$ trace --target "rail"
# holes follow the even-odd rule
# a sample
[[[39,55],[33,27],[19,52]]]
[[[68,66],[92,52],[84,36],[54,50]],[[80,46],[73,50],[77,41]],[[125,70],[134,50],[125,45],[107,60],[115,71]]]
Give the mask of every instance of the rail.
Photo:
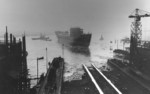
[[[122,94],[122,92],[109,80],[100,70],[96,68],[94,64],[92,64],[92,65],[101,76],[113,87],[118,94]]]
[[[148,82],[147,83],[142,80],[139,79],[139,77],[134,76],[129,72],[126,70],[119,68],[119,66],[112,61],[110,61],[108,62],[114,66],[114,67],[118,69],[129,77],[135,81],[144,88],[148,90],[149,92],[150,90],[150,86]]]
[[[104,94],[104,93],[97,83],[96,81],[86,66],[83,64],[84,69],[85,69],[89,76],[92,81],[97,89],[99,93],[100,94]]]

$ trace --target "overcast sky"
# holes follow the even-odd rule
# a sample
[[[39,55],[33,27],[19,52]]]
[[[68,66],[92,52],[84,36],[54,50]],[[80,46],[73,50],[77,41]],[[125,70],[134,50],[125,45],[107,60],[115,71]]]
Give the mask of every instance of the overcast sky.
[[[130,25],[133,20],[134,19],[129,19],[128,17],[135,8],[137,8],[148,11],[150,12],[150,0],[0,0],[0,32],[4,32],[4,28],[7,24],[9,32],[16,33],[22,33],[25,31],[26,33],[53,32],[56,30],[69,30],[70,27],[79,26],[85,30],[85,32],[90,32],[98,36],[102,34],[106,37],[112,37],[114,38],[119,36],[123,37],[124,36],[128,36],[130,32]],[[145,20],[150,22],[150,18],[142,18]],[[150,27],[145,27],[143,28],[150,31]],[[148,22],[143,25],[150,25]]]

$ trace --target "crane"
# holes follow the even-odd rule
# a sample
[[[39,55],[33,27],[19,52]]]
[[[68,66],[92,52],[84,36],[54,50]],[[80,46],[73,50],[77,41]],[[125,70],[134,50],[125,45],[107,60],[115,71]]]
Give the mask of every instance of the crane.
[[[139,68],[140,67],[142,63],[141,64],[142,60],[141,62],[142,59],[139,57],[141,56],[139,50],[138,51],[138,46],[143,46],[141,45],[142,33],[142,29],[141,18],[144,17],[150,17],[150,13],[139,9],[135,9],[132,13],[133,14],[129,15],[129,18],[134,18],[134,20],[131,25],[131,32],[130,47],[130,64],[134,66],[135,67]]]
[[[141,18],[144,17],[150,17],[150,12],[144,11],[145,10],[135,9],[131,14],[130,16],[129,14],[129,18],[134,18],[134,20],[131,25],[131,36],[135,38],[137,42],[137,45],[140,45],[141,44],[142,34],[142,29]]]

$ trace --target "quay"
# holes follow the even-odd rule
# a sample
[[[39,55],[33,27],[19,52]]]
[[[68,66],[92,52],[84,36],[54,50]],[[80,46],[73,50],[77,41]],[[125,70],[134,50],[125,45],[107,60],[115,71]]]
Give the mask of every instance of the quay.
[[[45,76],[46,77],[41,77],[39,82],[34,88],[38,89],[37,90],[37,93],[35,94],[61,94],[61,91],[63,79],[64,65],[64,59],[60,57],[56,57],[58,58],[54,58],[52,62],[49,66],[48,70]]]
[[[147,76],[146,78],[145,75],[143,75],[136,73],[137,72],[133,69],[122,64],[120,64],[122,63],[116,60],[108,60],[109,65],[110,64],[121,71],[129,77],[131,78],[144,88],[148,90],[150,93],[150,81],[147,80]]]

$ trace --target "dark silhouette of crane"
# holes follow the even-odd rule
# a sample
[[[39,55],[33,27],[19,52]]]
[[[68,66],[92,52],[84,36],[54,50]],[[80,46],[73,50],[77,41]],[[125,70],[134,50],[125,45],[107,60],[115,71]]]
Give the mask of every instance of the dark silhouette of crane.
[[[144,11],[145,10],[136,9],[131,13],[133,14],[129,15],[129,18],[134,18],[134,22],[132,22],[131,29],[131,36],[135,38],[137,41],[137,45],[140,45],[142,36],[142,29],[141,18],[144,17],[150,17],[150,12]]]
[[[150,17],[150,12],[147,12],[139,9],[135,9],[132,13],[133,14],[129,15],[129,18],[134,18],[134,20],[131,25],[131,31],[130,46],[130,65],[131,63],[134,67],[139,68],[140,68],[141,65],[142,67],[142,60],[140,52],[138,51],[138,47],[142,46],[141,45],[142,33],[142,29],[141,18],[144,17]]]

